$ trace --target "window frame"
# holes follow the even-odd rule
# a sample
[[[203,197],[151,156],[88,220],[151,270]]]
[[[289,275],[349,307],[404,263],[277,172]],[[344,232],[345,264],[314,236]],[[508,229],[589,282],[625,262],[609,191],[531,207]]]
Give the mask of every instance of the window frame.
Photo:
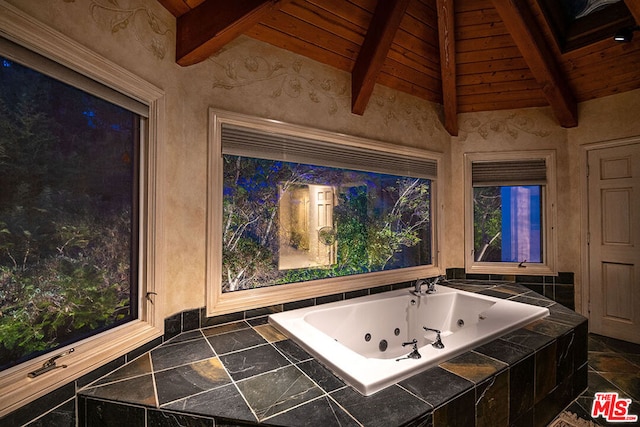
[[[206,283],[206,316],[212,316],[231,313],[327,295],[340,293],[435,276],[442,274],[439,246],[441,231],[442,205],[438,202],[443,184],[442,155],[436,152],[385,143],[368,139],[330,132],[268,119],[259,118],[211,108],[209,112],[209,137],[208,168]],[[223,123],[260,130],[319,140],[349,147],[358,147],[385,153],[401,154],[413,159],[418,158],[436,162],[437,176],[432,182],[431,202],[432,206],[432,264],[428,265],[310,281],[301,286],[300,283],[285,284],[261,288],[222,293],[222,198],[223,174],[221,130]]]
[[[161,182],[158,178],[162,162],[159,148],[164,138],[162,124],[164,120],[164,92],[135,75],[86,48],[73,40],[39,22],[7,3],[0,1],[0,36],[127,96],[148,107],[148,118],[142,120],[141,133],[139,189],[138,270],[138,318],[127,323],[7,369],[0,373],[0,390],[4,391],[0,409],[1,417],[42,396],[149,342],[163,334],[162,301],[162,273],[160,260],[163,255],[161,241]],[[58,365],[66,364],[66,368],[55,369],[35,378],[28,378],[27,374],[40,367],[53,356],[68,351],[71,347],[75,350],[57,361]]]
[[[476,274],[534,275],[557,275],[557,263],[556,208],[557,202],[556,179],[556,155],[555,150],[534,150],[530,151],[496,152],[477,152],[464,154],[464,186],[465,208],[465,273]],[[542,262],[538,263],[500,262],[486,262],[476,261],[474,255],[474,216],[472,167],[475,162],[493,162],[523,160],[541,160],[545,160],[546,174],[546,182],[542,187],[541,195],[542,203]],[[496,186],[501,186],[500,182],[496,181]],[[522,185],[531,185],[523,181]],[[519,184],[507,183],[512,186]]]

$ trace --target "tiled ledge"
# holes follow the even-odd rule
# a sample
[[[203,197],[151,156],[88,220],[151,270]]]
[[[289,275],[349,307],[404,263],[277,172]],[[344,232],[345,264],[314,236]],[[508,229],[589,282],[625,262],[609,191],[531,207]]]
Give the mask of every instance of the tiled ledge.
[[[131,425],[168,425],[177,423],[214,426],[227,425],[332,426],[460,425],[492,426],[507,425],[545,426],[587,387],[587,326],[585,318],[522,286],[501,282],[453,281],[452,286],[466,290],[549,307],[551,315],[480,347],[474,349],[368,397],[364,397],[336,377],[311,356],[268,324],[266,316],[185,332],[93,383],[78,393],[79,426],[122,424],[124,419]]]

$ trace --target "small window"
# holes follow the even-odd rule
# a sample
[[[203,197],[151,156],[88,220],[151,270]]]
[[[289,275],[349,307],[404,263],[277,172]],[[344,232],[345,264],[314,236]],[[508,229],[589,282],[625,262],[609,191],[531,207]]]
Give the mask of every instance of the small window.
[[[210,162],[211,183],[209,222],[210,227],[209,272],[212,300],[207,308],[215,307],[216,314],[238,307],[244,309],[360,288],[406,281],[437,274],[435,243],[435,198],[438,169],[438,157],[420,150],[390,147],[380,143],[262,120],[243,117],[237,121],[226,113],[213,115],[212,146]]]
[[[467,210],[466,214],[467,230],[465,239],[467,272],[517,274],[554,274],[555,258],[554,222],[555,190],[553,175],[554,152],[523,152],[519,153],[471,153],[466,155],[466,184]]]

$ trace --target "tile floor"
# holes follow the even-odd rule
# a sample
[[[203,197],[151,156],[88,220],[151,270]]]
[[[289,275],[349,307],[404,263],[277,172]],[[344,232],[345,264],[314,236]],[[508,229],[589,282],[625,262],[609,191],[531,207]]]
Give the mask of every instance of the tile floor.
[[[612,425],[640,425],[640,420],[636,423],[607,422],[602,416],[594,419],[590,416],[595,392],[617,392],[619,396],[633,400],[627,413],[640,416],[640,345],[614,339],[590,333],[588,348],[588,363],[589,367],[588,378],[588,389],[566,409],[582,418],[603,426]]]

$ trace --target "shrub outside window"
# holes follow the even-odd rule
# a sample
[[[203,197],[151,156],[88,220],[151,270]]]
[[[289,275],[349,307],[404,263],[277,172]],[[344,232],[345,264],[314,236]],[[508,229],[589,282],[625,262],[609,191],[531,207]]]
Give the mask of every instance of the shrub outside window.
[[[208,280],[209,292],[208,307],[210,315],[368,287],[405,281],[439,274],[435,249],[438,173],[439,156],[416,149],[391,147],[377,142],[229,113],[211,111],[211,130],[209,214]]]
[[[552,150],[531,152],[487,153],[469,153],[465,155],[466,231],[465,236],[466,272],[505,274],[555,274],[555,169],[555,154]]]
[[[160,189],[157,145],[164,135],[159,124],[163,118],[164,93],[152,85],[89,51],[79,44],[35,21],[10,5],[0,3],[0,48],[2,80],[0,84],[0,159],[3,191],[0,200],[0,229],[2,300],[2,356],[0,417],[161,336],[161,272],[155,258],[163,256],[159,235]],[[65,355],[52,361],[52,356]]]

